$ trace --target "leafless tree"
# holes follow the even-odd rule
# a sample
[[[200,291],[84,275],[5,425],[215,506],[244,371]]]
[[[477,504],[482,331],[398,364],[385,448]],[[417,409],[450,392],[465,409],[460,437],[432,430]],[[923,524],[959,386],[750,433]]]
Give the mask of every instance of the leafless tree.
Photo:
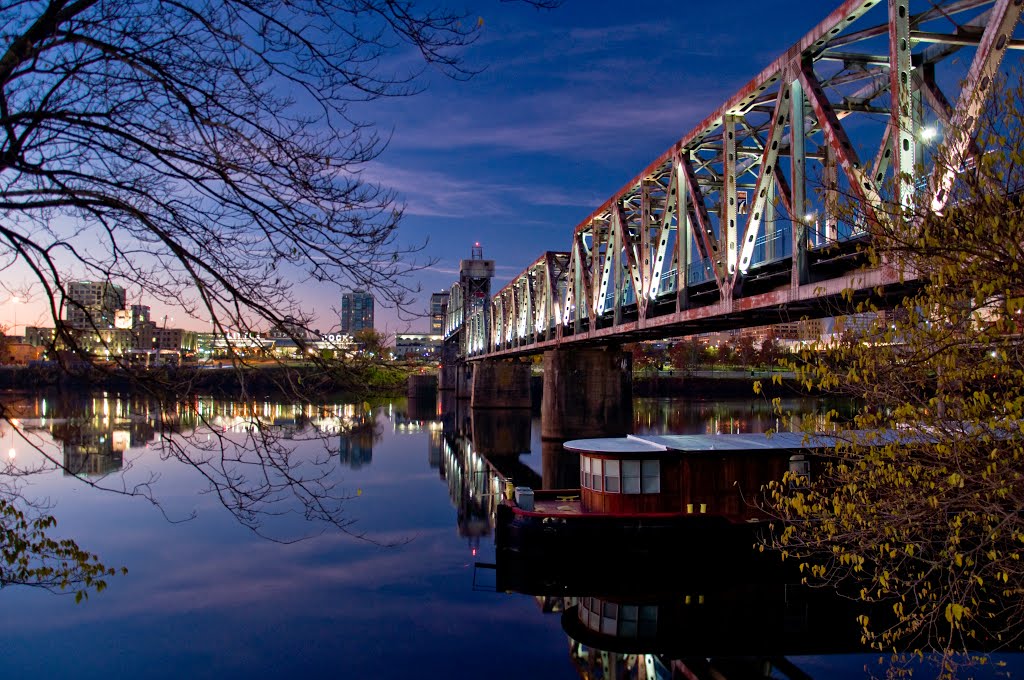
[[[366,101],[417,93],[423,70],[434,68],[453,78],[470,77],[474,70],[462,62],[461,49],[476,39],[481,26],[474,15],[406,0],[13,0],[0,5],[0,272],[28,271],[35,294],[45,299],[63,345],[75,348],[79,339],[58,322],[70,304],[69,281],[83,278],[118,283],[210,323],[216,332],[241,331],[309,318],[292,290],[296,283],[312,280],[340,288],[365,288],[401,310],[409,299],[416,247],[400,243],[396,231],[403,209],[394,192],[362,178],[360,168],[380,153],[386,141],[360,113]],[[211,474],[210,483],[242,519],[282,489],[295,489],[290,464],[275,442],[258,435],[247,441],[245,452],[255,456],[256,475],[241,478],[236,467],[190,462]],[[315,490],[302,498],[308,511],[344,529],[337,505],[323,506],[327,493]],[[556,0],[520,0],[539,7],[555,6]],[[259,484],[269,471],[283,486]],[[420,56],[415,60],[401,59],[409,50]]]
[[[290,292],[295,279],[310,278],[337,286],[367,288],[400,307],[409,299],[410,249],[395,240],[402,209],[393,193],[360,177],[360,166],[380,153],[383,141],[371,123],[355,118],[353,103],[417,92],[419,70],[429,65],[458,78],[472,73],[460,60],[459,49],[476,39],[478,24],[463,13],[386,0],[153,0],[129,3],[112,0],[8,1],[0,10],[4,41],[0,49],[0,212],[0,270],[18,262],[27,266],[49,301],[52,319],[59,320],[69,275],[122,282],[222,329],[246,330],[258,322],[304,317]],[[416,50],[423,58],[411,71],[392,71],[384,62],[403,49]]]

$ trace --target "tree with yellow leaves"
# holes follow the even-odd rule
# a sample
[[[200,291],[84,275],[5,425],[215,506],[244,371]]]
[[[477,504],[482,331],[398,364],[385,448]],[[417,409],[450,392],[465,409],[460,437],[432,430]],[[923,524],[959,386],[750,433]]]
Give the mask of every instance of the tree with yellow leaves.
[[[873,266],[889,264],[920,282],[919,291],[896,308],[879,313],[880,323],[853,341],[806,349],[791,365],[800,381],[814,389],[849,394],[861,405],[849,434],[821,457],[808,476],[793,474],[766,489],[768,510],[781,520],[772,544],[788,559],[796,559],[808,583],[838,588],[875,605],[860,618],[864,641],[879,650],[940,651],[946,659],[980,648],[1021,647],[1024,610],[1024,341],[1021,334],[1024,305],[1024,225],[1021,190],[1024,186],[1024,85],[1019,83],[991,102],[963,161],[951,166],[949,151],[939,148],[933,163],[956,171],[951,198],[943,212],[933,211],[923,190],[917,204],[874,206],[872,222],[856,202],[847,202],[845,218],[867,226],[871,239],[866,253]],[[903,177],[898,180],[924,186],[927,179]],[[879,311],[867,302],[859,311]]]

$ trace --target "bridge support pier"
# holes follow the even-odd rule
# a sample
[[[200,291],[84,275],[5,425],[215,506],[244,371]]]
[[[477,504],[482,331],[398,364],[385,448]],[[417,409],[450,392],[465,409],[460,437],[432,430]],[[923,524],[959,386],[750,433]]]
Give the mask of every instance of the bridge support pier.
[[[506,409],[485,408],[487,409],[471,409],[472,442],[474,450],[486,458],[505,457],[517,458],[521,454],[530,453],[531,417],[531,410],[522,408]]]
[[[542,438],[563,440],[594,437],[623,436],[632,432],[632,356],[618,347],[605,348],[559,349],[544,352],[544,382],[542,406]]]
[[[454,373],[455,391],[457,399],[470,399],[472,394],[473,372],[474,370],[472,365],[461,360],[454,365]]]
[[[472,378],[471,409],[490,409],[494,408],[511,409],[529,409],[531,405],[530,383],[531,373],[531,364],[525,361],[514,359],[513,360],[479,361],[473,365]]]
[[[454,342],[446,342],[442,345],[441,354],[441,360],[438,375],[438,389],[442,391],[452,391],[456,390],[457,380],[456,381],[457,367],[459,362],[458,357],[458,345]]]

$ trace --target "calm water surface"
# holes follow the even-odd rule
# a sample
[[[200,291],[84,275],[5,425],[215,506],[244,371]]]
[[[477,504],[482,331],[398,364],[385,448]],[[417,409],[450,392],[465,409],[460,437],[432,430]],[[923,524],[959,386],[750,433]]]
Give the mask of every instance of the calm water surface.
[[[99,555],[107,565],[128,566],[129,575],[111,579],[108,590],[77,606],[72,598],[26,588],[9,588],[0,593],[0,674],[4,677],[96,678],[127,677],[248,678],[314,675],[351,678],[552,678],[789,677],[865,677],[865,665],[878,674],[877,655],[857,653],[855,641],[838,632],[815,636],[815,620],[845,631],[829,612],[777,589],[705,592],[703,585],[683,582],[637,584],[643,594],[579,598],[497,591],[491,526],[493,466],[531,486],[563,487],[577,477],[577,461],[563,459],[560,447],[541,442],[539,417],[525,413],[472,414],[451,404],[326,404],[315,410],[297,410],[288,404],[198,401],[161,416],[147,403],[110,395],[27,398],[20,421],[49,455],[57,456],[83,478],[114,485],[151,480],[162,511],[144,501],[90,488],[74,475],[51,472],[26,479],[24,495],[53,502],[59,532]],[[155,431],[160,420],[203,443],[209,433],[242,440],[254,419],[278,428],[305,461],[316,461],[353,497],[344,507],[352,529],[394,547],[383,547],[308,523],[286,497],[279,501],[261,529],[280,539],[307,538],[289,545],[264,539],[238,522],[208,489],[198,469],[162,454]],[[765,403],[756,401],[700,402],[660,399],[635,402],[636,432],[759,432],[776,425]],[[604,630],[617,626],[622,636],[597,639],[580,626],[577,606],[605,614]],[[3,452],[15,447],[19,466],[40,460],[7,429],[0,434]],[[811,417],[825,406],[810,400],[789,406]],[[770,653],[751,657],[769,639]],[[599,613],[592,627],[603,629]]]

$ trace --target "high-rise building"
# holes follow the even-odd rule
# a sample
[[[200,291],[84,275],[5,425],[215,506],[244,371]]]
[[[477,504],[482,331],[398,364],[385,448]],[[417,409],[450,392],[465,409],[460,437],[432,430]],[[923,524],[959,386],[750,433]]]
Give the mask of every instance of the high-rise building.
[[[430,300],[430,334],[442,334],[444,331],[444,319],[446,314],[450,293],[446,291],[432,293]]]
[[[356,290],[342,295],[340,331],[345,334],[353,334],[363,330],[372,330],[374,326],[374,299],[371,293],[364,290]]]
[[[151,325],[151,309],[149,305],[133,304],[125,309],[117,311],[115,317],[115,327],[120,328],[138,330],[144,327]]]
[[[78,328],[114,328],[116,312],[125,308],[126,297],[124,288],[108,282],[97,282],[77,281],[69,283],[67,299],[64,304],[64,320],[70,326]]]
[[[151,309],[149,305],[134,304],[130,306],[131,324],[131,328],[136,328],[145,323],[149,323],[151,320]]]

